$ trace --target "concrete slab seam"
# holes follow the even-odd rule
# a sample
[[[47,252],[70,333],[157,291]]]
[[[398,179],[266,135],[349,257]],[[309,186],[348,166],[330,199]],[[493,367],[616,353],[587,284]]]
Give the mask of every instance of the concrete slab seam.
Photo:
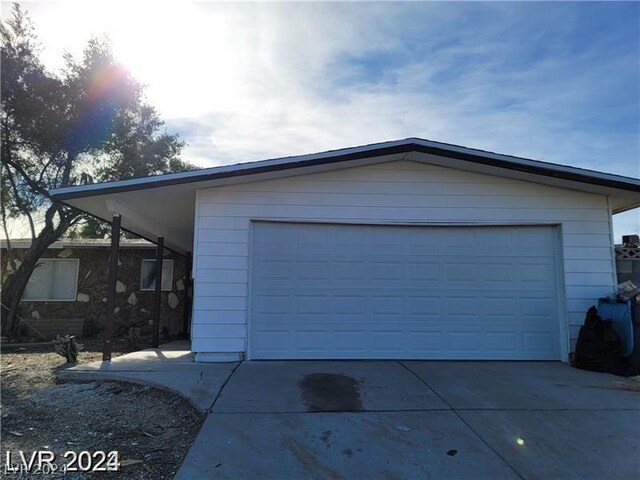
[[[237,362],[237,363],[225,381],[220,388],[212,403],[207,410],[207,413],[213,413],[213,409],[216,403],[220,397],[222,393],[222,392],[236,371],[243,362]]]
[[[449,406],[451,410],[470,431],[483,443],[514,472],[517,476],[523,480],[525,479],[514,467],[475,430],[471,426],[458,412],[452,405],[448,402],[436,391],[423,379],[402,361],[398,361],[398,363],[413,375],[447,405]]]

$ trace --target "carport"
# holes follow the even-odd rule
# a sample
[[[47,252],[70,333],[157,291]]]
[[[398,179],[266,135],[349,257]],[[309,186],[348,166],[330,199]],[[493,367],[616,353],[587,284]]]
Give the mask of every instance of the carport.
[[[52,192],[52,198],[113,223],[113,249],[117,251],[117,228],[129,230],[158,244],[158,266],[163,247],[193,257],[194,296],[191,337],[196,362],[236,361],[243,359],[381,359],[568,360],[587,309],[599,297],[611,292],[616,283],[611,215],[640,206],[640,180],[414,138],[332,151],[110,183],[63,188]],[[113,286],[117,262],[112,256],[109,282]]]

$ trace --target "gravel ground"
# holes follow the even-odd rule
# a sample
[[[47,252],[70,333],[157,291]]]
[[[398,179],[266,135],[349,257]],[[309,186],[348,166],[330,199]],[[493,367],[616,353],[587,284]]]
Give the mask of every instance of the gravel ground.
[[[11,464],[20,463],[19,451],[24,451],[28,458],[33,451],[48,450],[55,452],[58,466],[69,462],[62,455],[68,451],[109,452],[117,450],[121,464],[119,472],[67,473],[64,478],[78,479],[87,478],[170,479],[175,474],[204,419],[185,399],[167,392],[144,386],[114,382],[58,383],[57,372],[66,366],[64,358],[52,352],[52,346],[39,346],[22,350],[2,352],[0,363],[1,391],[1,443],[0,478],[63,478],[62,471],[47,476],[36,472],[29,473],[5,474],[6,451],[12,454]],[[81,340],[86,349],[79,354],[78,363],[85,363],[101,359],[100,342]],[[114,356],[124,353],[124,344],[115,343]]]

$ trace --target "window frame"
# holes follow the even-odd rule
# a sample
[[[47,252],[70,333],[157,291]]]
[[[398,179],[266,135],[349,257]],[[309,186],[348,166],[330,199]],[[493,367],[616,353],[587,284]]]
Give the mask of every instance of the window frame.
[[[44,261],[58,261],[75,262],[76,266],[75,272],[74,293],[74,297],[67,299],[24,299],[24,291],[20,302],[76,302],[77,300],[79,279],[79,269],[80,259],[76,258],[40,258],[37,263]],[[49,294],[51,293],[52,287],[52,283],[54,280],[53,269],[52,272],[49,284]],[[33,275],[39,267],[36,267],[31,274],[29,280],[31,279],[31,275]],[[26,285],[25,290],[26,292]]]
[[[173,283],[174,263],[174,259],[163,259],[163,268],[162,283],[164,283],[166,278],[164,274],[164,263],[169,262],[171,266],[170,273],[170,280],[168,288],[162,288],[161,284],[161,292],[168,292],[173,291]],[[154,258],[142,258],[140,265],[140,279],[139,290],[145,292],[151,292],[155,291],[155,286],[152,288],[143,288],[143,267],[142,265],[146,262],[151,262],[155,263],[157,260]]]

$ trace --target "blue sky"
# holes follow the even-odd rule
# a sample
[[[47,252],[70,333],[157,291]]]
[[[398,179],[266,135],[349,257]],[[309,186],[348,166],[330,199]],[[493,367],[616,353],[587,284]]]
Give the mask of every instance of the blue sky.
[[[85,2],[81,4],[27,4],[42,40],[47,64],[58,69],[64,49],[77,54],[91,34],[109,34],[117,54],[148,87],[148,97],[167,121],[167,130],[179,132],[188,143],[184,156],[202,167],[307,153],[413,136],[631,176],[640,176],[640,2],[523,3],[471,2],[402,3],[192,4],[185,2]],[[616,217],[615,234],[640,232],[640,214],[638,210]]]

